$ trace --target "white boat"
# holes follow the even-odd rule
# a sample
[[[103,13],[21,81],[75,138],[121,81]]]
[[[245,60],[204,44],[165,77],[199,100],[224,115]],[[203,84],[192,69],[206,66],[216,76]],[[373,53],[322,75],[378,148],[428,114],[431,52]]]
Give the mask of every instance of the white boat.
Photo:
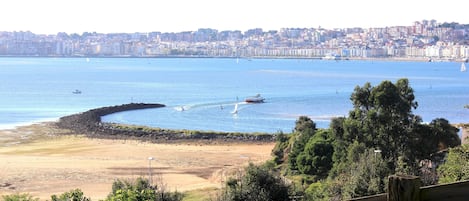
[[[264,98],[259,94],[258,94],[255,96],[247,97],[245,100],[245,102],[250,103],[263,103],[265,99],[266,98]]]
[[[460,71],[462,72],[466,72],[467,70],[464,62],[460,64],[462,65],[461,66]]]
[[[82,92],[80,90],[77,89],[71,93],[75,94],[81,94]]]
[[[323,57],[321,58],[324,60],[339,60],[340,58],[340,56],[335,54],[327,54]]]

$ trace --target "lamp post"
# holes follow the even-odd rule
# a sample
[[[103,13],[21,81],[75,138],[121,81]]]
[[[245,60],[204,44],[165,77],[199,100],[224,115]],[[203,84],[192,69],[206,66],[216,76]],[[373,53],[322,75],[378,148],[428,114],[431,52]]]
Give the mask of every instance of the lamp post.
[[[153,157],[149,157],[148,159],[149,163],[149,170],[148,168],[149,176],[149,183],[151,187],[152,184],[152,176],[151,165],[151,161],[155,159]]]
[[[375,159],[377,154],[383,152],[379,149],[376,149],[375,148],[374,153]]]

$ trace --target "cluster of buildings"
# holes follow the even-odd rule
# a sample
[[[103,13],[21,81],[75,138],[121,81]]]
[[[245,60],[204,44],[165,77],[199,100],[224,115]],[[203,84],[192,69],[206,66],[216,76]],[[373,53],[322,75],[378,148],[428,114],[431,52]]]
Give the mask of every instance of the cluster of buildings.
[[[43,56],[66,57],[82,56],[91,57],[168,57],[172,56],[191,57],[276,57],[341,59],[346,58],[391,58],[465,60],[469,57],[469,25],[454,23],[438,23],[434,20],[423,20],[408,26],[396,26],[380,28],[351,28],[335,29],[313,28],[284,28],[279,30],[265,31],[259,28],[248,30],[244,32],[238,30],[234,31],[220,31],[213,29],[201,29],[194,31],[171,33],[154,32],[148,33],[91,33],[75,34],[59,33],[55,35],[41,35],[28,32],[0,32],[0,55],[9,56]]]

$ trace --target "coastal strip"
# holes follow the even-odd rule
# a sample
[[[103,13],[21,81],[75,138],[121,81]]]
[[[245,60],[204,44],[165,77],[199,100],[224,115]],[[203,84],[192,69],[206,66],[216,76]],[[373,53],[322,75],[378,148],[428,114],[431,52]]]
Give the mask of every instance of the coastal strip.
[[[76,134],[83,134],[89,137],[109,139],[136,139],[155,142],[187,141],[189,140],[220,141],[228,142],[232,141],[245,142],[253,141],[258,142],[271,142],[275,140],[275,135],[264,133],[247,133],[225,132],[201,131],[164,129],[141,126],[130,125],[111,123],[106,123],[101,121],[101,117],[107,115],[119,112],[134,110],[165,107],[165,104],[149,103],[131,103],[121,105],[97,108],[80,113],[62,117],[59,120],[56,124],[59,128],[69,129]]]

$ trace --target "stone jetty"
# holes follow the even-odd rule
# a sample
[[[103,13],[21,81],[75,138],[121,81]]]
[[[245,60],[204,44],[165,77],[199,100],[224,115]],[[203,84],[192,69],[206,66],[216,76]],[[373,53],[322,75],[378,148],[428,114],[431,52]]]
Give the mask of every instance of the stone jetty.
[[[268,142],[274,141],[276,135],[270,134],[231,133],[225,132],[200,131],[178,130],[165,129],[131,125],[126,125],[111,123],[106,123],[101,121],[101,117],[107,115],[119,112],[142,109],[157,108],[165,107],[165,104],[143,103],[131,103],[121,105],[97,108],[80,113],[62,117],[59,120],[56,124],[59,128],[69,129],[70,130],[77,134],[83,134],[90,137],[113,139],[136,139],[148,141],[159,142],[196,140],[213,141],[211,140],[234,141],[245,141]]]

